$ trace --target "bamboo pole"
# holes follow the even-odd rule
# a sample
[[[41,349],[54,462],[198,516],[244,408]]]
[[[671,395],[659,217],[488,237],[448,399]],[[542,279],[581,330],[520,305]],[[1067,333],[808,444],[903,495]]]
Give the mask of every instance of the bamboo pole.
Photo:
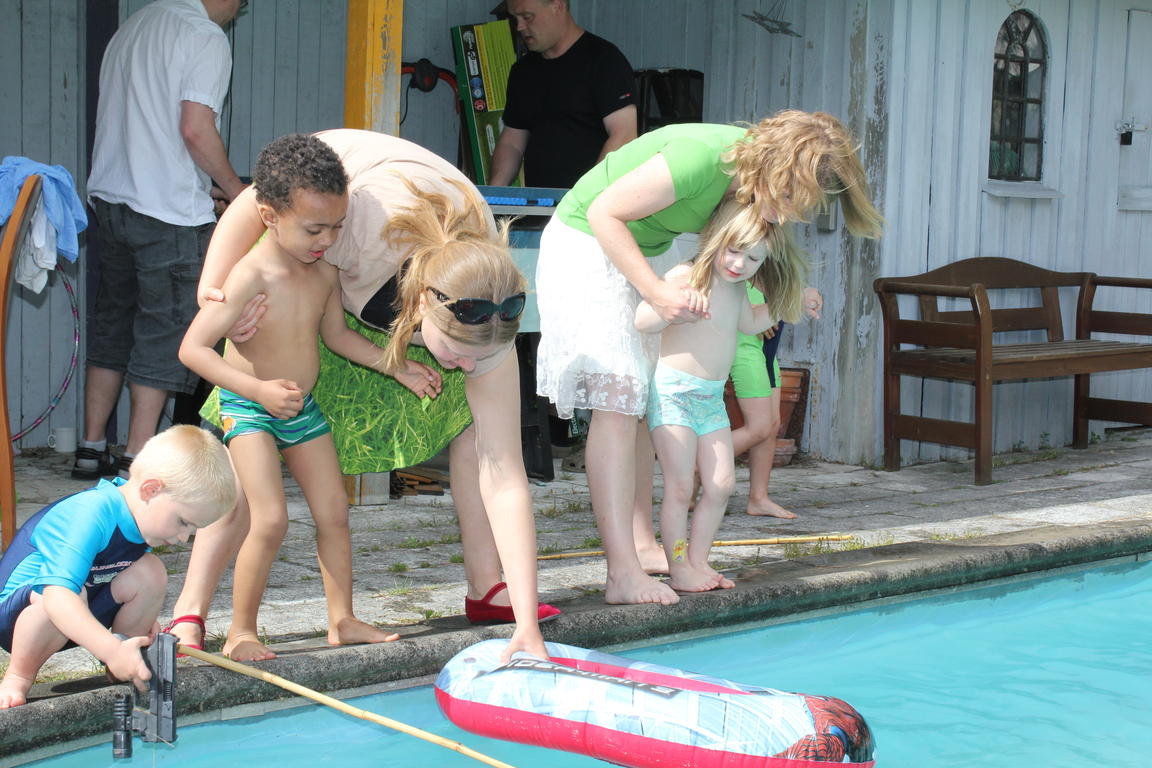
[[[475,751],[462,744],[372,712],[354,707],[336,699],[266,671],[240,663],[226,657],[211,654],[199,649],[177,644],[177,651],[188,656],[243,675],[261,680],[349,715],[387,727],[429,742],[498,768],[515,768],[510,765]]]
[[[855,538],[850,535],[822,535],[818,536],[803,536],[757,539],[714,541],[712,546],[754,546],[775,545],[799,543],[813,543],[829,541],[847,541]],[[584,551],[539,555],[537,560],[550,560],[599,556],[604,554],[603,550]]]

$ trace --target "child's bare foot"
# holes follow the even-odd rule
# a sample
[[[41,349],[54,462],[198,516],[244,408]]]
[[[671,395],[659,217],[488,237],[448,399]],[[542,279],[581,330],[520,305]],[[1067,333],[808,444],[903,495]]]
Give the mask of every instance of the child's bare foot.
[[[713,574],[716,581],[717,588],[726,589],[730,589],[734,587],[736,583],[710,566],[705,564],[702,569],[706,572]]]
[[[645,547],[637,547],[636,553],[641,566],[645,573],[651,575],[668,573],[668,563],[666,554],[663,549],[653,541],[652,545]]]
[[[770,499],[766,498],[762,500],[757,500],[749,499],[747,510],[747,514],[755,516],[767,516],[785,519],[793,519],[798,518],[796,514],[782,507]]]
[[[245,632],[234,634],[230,632],[222,651],[234,661],[253,661],[268,660],[276,658],[276,654],[260,642],[255,633]]]
[[[675,590],[685,592],[700,592],[709,591],[720,587],[722,576],[709,568],[698,568],[686,563],[681,566],[672,566],[669,584]]]
[[[33,681],[18,677],[7,673],[0,683],[0,710],[11,708],[25,704],[27,695]]]
[[[387,633],[370,624],[353,617],[348,617],[338,621],[336,625],[329,628],[327,638],[328,644],[333,645],[365,644],[396,641],[399,637],[399,633]]]
[[[638,571],[634,576],[614,579],[610,576],[606,584],[605,601],[610,604],[629,604],[656,603],[664,605],[676,604],[679,600],[679,596],[666,584]]]

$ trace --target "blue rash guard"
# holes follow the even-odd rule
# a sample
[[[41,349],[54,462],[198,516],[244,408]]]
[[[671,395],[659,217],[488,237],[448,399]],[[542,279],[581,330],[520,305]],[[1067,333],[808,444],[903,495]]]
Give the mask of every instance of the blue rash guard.
[[[42,593],[46,586],[61,586],[79,594],[86,588],[90,610],[106,626],[110,626],[120,605],[113,601],[107,584],[150,550],[118,488],[125,481],[117,477],[114,481],[101,480],[97,486],[57,501],[41,510],[22,525],[0,562],[0,647],[10,651],[13,629],[20,612],[28,605],[30,592]]]

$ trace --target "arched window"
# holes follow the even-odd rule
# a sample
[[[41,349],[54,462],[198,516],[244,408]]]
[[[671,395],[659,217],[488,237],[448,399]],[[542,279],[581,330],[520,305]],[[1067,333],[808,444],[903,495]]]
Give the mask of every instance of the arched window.
[[[996,38],[992,90],[989,178],[1010,181],[1040,181],[1043,164],[1043,115],[1047,54],[1044,33],[1036,17],[1026,11],[1014,11],[1002,25]]]

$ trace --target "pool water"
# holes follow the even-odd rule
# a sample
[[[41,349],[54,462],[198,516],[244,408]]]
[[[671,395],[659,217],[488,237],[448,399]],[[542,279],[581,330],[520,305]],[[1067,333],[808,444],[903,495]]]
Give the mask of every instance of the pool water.
[[[1047,768],[1152,766],[1152,563],[1128,562],[1037,579],[1013,582],[750,629],[617,652],[635,658],[755,685],[840,697],[858,709],[869,722],[877,743],[877,765],[886,768],[1026,766]],[[426,742],[319,707],[303,707],[257,718],[181,728],[176,747],[145,745],[137,740],[132,761],[113,761],[107,744],[34,764],[54,767],[179,765],[183,768],[218,768],[221,764],[299,768],[315,766],[478,766],[482,764]],[[429,686],[361,698],[353,704],[457,741],[514,766],[559,768],[605,765],[590,758],[481,738],[459,730],[441,716]]]

